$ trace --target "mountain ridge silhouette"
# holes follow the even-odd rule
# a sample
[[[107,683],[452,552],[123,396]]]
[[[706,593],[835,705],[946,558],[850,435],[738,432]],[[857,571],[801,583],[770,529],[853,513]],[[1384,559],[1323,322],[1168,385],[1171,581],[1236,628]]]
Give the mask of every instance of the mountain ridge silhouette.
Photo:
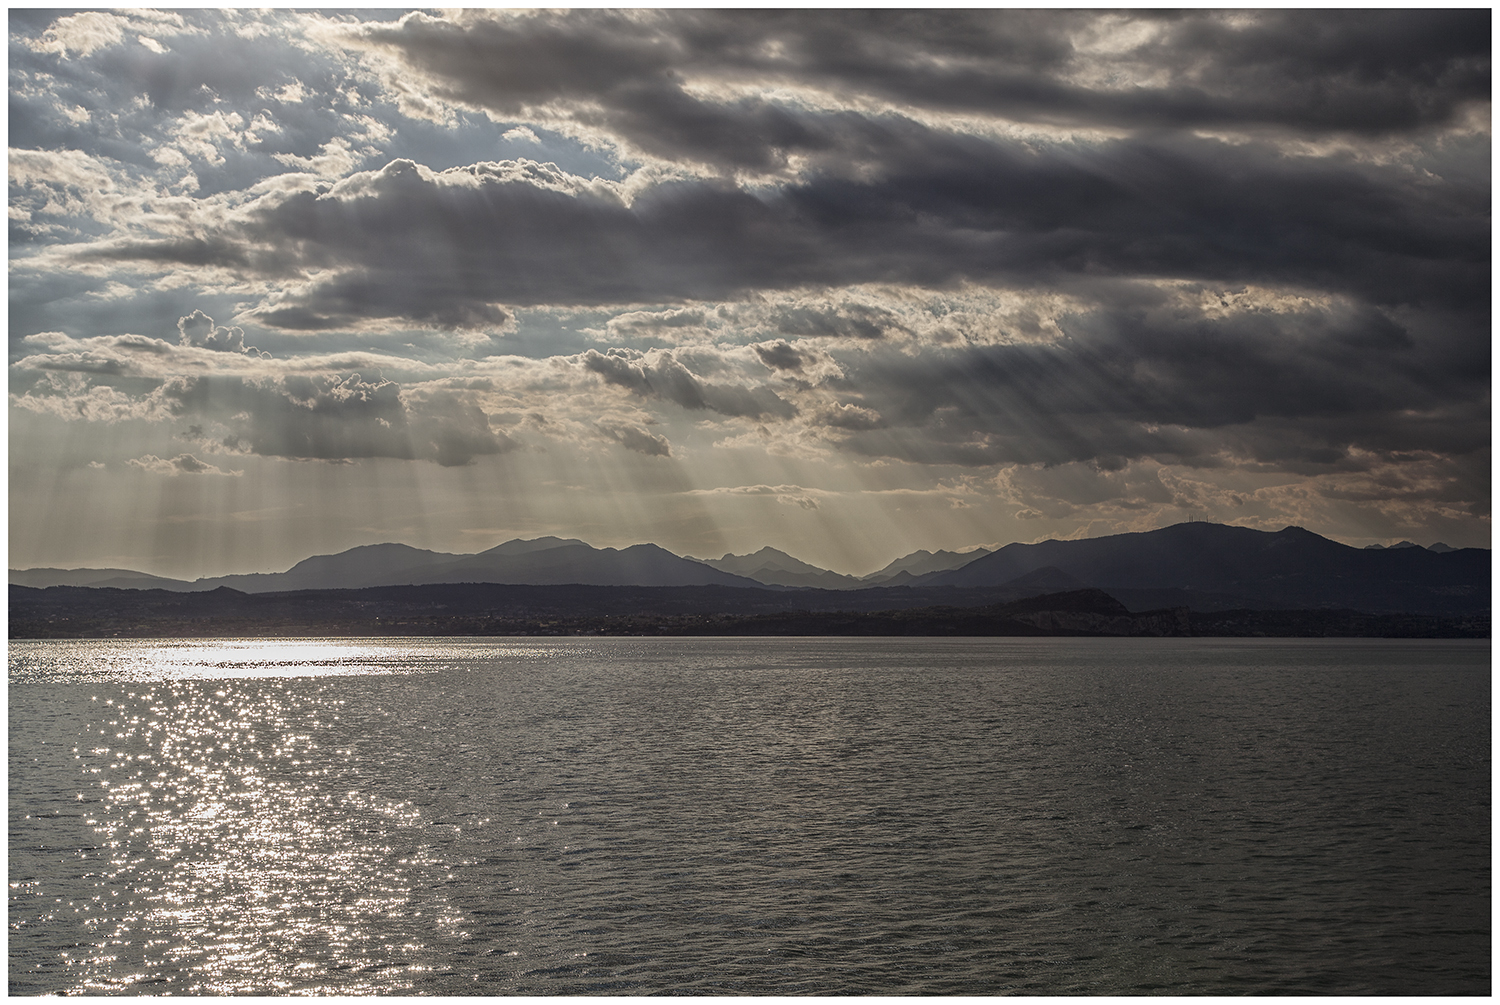
[[[1354,548],[1294,526],[1275,532],[1194,521],[1155,530],[1081,539],[1009,544],[992,552],[914,553],[887,566],[901,569],[894,577],[877,582],[825,571],[768,546],[748,555],[706,561],[678,555],[650,543],[619,549],[594,547],[576,539],[549,537],[510,540],[473,555],[436,552],[395,543],[359,546],[336,554],[311,556],[284,572],[208,577],[191,583],[122,570],[11,570],[10,584],[43,588],[54,585],[156,589],[199,592],[225,586],[247,593],[459,583],[613,586],[727,586],[763,589],[840,591],[921,588],[1101,589],[1134,608],[1188,606],[1194,609],[1343,608],[1373,611],[1470,612],[1488,609],[1490,549]],[[914,575],[910,570],[939,558],[959,566]]]

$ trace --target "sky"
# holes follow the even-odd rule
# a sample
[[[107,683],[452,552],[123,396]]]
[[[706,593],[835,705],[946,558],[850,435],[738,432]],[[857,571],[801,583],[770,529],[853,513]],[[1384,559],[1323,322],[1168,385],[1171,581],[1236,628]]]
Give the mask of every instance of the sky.
[[[1203,519],[1273,531],[1294,524],[1346,543],[1490,545],[1490,11],[399,11],[9,11],[9,566],[122,567],[181,578],[284,569],[304,557],[385,541],[468,554],[516,537],[559,535],[610,548],[648,542],[697,558],[775,547],[827,569],[863,575],[910,551],[1099,536]]]

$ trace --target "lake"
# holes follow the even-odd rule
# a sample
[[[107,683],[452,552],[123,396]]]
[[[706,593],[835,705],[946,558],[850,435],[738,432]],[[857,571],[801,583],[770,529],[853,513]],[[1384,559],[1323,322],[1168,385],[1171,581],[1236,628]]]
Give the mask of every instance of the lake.
[[[1487,640],[625,639],[220,640],[11,642],[9,649],[9,988],[12,994],[597,994],[1488,994],[1490,989],[1490,647]]]

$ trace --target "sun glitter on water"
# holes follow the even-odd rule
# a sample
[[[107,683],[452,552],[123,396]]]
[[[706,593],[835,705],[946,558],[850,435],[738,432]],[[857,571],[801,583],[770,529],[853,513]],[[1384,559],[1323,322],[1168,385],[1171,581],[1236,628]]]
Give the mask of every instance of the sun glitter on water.
[[[365,673],[377,668],[380,653],[373,647],[318,640],[303,641],[246,639],[230,640],[164,642],[134,656],[139,665],[135,669],[161,679],[241,679],[341,675]]]

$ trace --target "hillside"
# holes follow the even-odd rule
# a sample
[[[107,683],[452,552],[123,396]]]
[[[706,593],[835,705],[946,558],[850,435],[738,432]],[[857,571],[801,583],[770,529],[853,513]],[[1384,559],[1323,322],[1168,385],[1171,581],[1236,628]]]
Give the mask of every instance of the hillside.
[[[1351,548],[1294,526],[1275,533],[1207,523],[1185,523],[1154,531],[1078,540],[1012,544],[953,571],[922,576],[911,585],[970,587],[1007,584],[1049,567],[1077,583],[1104,590],[1129,603],[1146,600],[1201,609],[1258,608],[1347,608],[1369,612],[1466,613],[1490,609],[1490,551],[1481,549],[1458,549],[1440,553],[1418,547],[1377,550]]]

